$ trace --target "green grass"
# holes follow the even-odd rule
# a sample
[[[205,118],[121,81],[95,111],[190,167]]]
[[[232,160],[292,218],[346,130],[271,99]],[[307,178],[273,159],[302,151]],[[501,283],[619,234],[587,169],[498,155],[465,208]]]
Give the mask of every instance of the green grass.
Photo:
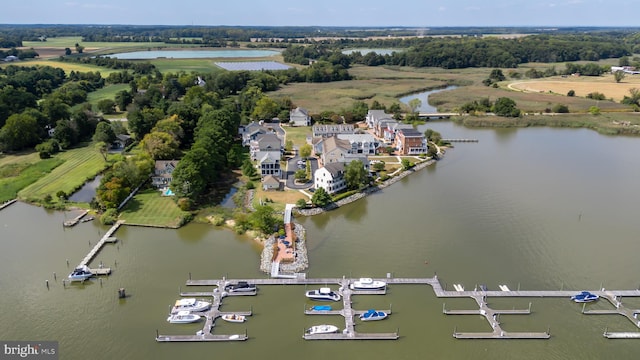
[[[179,227],[183,218],[190,213],[181,211],[175,203],[173,197],[165,197],[161,196],[159,191],[152,189],[148,189],[140,192],[132,199],[127,204],[121,212],[120,219],[126,220],[127,224],[166,227]]]
[[[81,36],[73,36],[69,37],[56,37],[48,38],[46,42],[34,41],[23,41],[23,46],[36,49],[41,48],[71,48],[75,53],[75,44],[77,43],[85,47],[85,50],[109,48],[123,48],[152,47],[167,46],[167,44],[163,42],[83,42]]]
[[[294,127],[288,126],[284,125],[286,126],[282,126],[286,133],[286,139],[287,141],[291,140],[293,142],[294,146],[298,148],[303,145],[307,143],[306,140],[307,135],[311,135],[312,131],[311,132],[311,127],[304,126],[300,126]]]
[[[130,86],[127,84],[115,84],[111,85],[108,85],[104,87],[93,92],[88,93],[88,101],[93,104],[97,104],[100,100],[107,99],[114,100],[117,92],[124,90],[129,90]]]
[[[158,70],[163,73],[170,72],[175,73],[181,71],[188,73],[193,71],[206,73],[209,72],[223,71],[222,69],[215,65],[213,60],[209,59],[154,59],[152,60],[145,60],[155,65]]]
[[[56,68],[60,68],[66,72],[67,76],[71,71],[80,72],[93,72],[98,71],[104,77],[108,76],[111,73],[120,71],[121,70],[110,69],[98,66],[93,65],[76,63],[70,62],[63,62],[55,60],[27,60],[16,63],[8,63],[0,64],[0,68],[2,65],[7,66],[10,64],[21,66],[50,66]]]
[[[61,158],[52,158],[51,159],[39,160],[32,162],[27,161],[23,162],[16,162],[7,164],[0,166],[0,203],[17,197],[19,191],[28,186],[49,173],[64,162]]]
[[[102,171],[107,168],[108,164],[97,150],[93,149],[93,145],[90,144],[85,147],[68,150],[55,155],[54,160],[58,159],[65,162],[49,173],[44,175],[34,183],[25,188],[18,193],[19,198],[29,201],[42,199],[47,195],[51,195],[54,199],[57,192],[61,190],[70,195],[78,189],[87,181],[93,178]]]

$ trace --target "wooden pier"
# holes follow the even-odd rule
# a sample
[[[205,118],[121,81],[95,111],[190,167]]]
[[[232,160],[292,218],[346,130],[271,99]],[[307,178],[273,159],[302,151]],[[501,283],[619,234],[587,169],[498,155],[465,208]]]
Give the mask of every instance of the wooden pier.
[[[0,210],[2,210],[7,207],[17,202],[17,199],[13,199],[11,200],[10,200],[1,204],[0,205]]]
[[[72,219],[63,221],[63,226],[66,227],[72,227],[79,223],[82,218],[87,214],[88,214],[89,210],[83,210],[79,215]]]
[[[446,142],[450,142],[448,143],[455,142],[471,142],[475,143],[480,141],[477,139],[465,139],[459,138],[457,139],[443,139],[440,141]]]
[[[640,329],[640,321],[637,315],[640,314],[640,309],[630,309],[623,305],[621,298],[609,292],[605,292],[605,294],[600,296],[605,299],[615,307],[615,309],[607,310],[608,309],[596,310],[585,310],[585,306],[583,305],[582,313],[586,315],[621,315],[628,319],[633,325]],[[640,338],[640,332],[613,332],[605,331],[604,336],[610,339],[623,339]]]
[[[112,226],[98,242],[83,259],[79,264],[78,267],[87,266],[99,252],[106,243],[113,243],[117,242],[117,238],[111,237],[124,222],[124,220],[120,220]],[[96,275],[109,275],[111,272],[111,268],[105,268],[101,266],[97,268],[90,268],[91,272]]]

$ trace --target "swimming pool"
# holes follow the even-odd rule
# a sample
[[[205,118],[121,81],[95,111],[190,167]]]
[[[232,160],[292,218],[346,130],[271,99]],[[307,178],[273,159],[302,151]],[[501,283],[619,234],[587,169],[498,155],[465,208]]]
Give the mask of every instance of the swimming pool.
[[[174,195],[173,191],[169,188],[167,188],[163,191],[163,195],[166,196],[174,196]]]

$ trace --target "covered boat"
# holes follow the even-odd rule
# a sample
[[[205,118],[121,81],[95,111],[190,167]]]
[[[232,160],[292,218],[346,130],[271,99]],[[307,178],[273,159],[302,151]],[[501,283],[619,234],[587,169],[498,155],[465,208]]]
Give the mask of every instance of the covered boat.
[[[359,316],[362,321],[367,321],[380,320],[385,319],[388,315],[387,313],[383,311],[379,311],[372,309],[371,309],[366,312],[362,314]]]
[[[587,291],[583,291],[580,293],[572,296],[571,298],[574,302],[581,303],[591,302],[595,301],[599,299],[599,296],[595,294],[591,293]]]
[[[373,278],[361,278],[357,280],[350,284],[350,288],[353,290],[377,290],[386,288],[386,283],[382,281],[376,280],[371,279]]]
[[[167,319],[168,322],[173,323],[191,323],[199,321],[201,317],[200,315],[190,313],[189,311],[179,311],[178,313],[170,315]]]
[[[82,266],[77,267],[68,275],[68,279],[73,282],[74,281],[83,281],[93,276],[94,275],[91,271],[86,265],[82,265]]]
[[[194,298],[183,298],[185,299],[180,299],[176,301],[172,309],[171,313],[174,314],[180,311],[184,311],[197,312],[205,311],[209,309],[211,305],[211,303],[205,301],[197,300]]]
[[[324,324],[323,325],[319,325],[313,326],[306,330],[305,334],[311,335],[320,334],[325,334],[334,333],[338,332],[339,328],[337,326]]]
[[[227,284],[225,287],[225,291],[230,292],[253,292],[257,290],[256,286],[245,281],[240,281],[236,283]]]
[[[225,314],[221,316],[222,319],[226,321],[231,322],[241,323],[245,321],[246,319],[247,318],[243,315],[233,314]]]
[[[313,311],[328,311],[332,310],[332,306],[330,305],[314,305],[316,306],[312,306],[311,309]]]
[[[315,290],[310,290],[305,293],[306,297],[318,301],[338,301],[342,298],[339,294],[326,287]]]

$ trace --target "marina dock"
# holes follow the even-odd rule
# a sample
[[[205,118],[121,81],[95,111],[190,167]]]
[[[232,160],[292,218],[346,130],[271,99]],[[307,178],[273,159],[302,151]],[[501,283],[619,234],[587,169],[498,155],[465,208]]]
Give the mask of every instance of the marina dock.
[[[531,315],[531,303],[527,309],[496,310],[488,306],[487,299],[491,297],[536,298],[569,298],[580,291],[574,290],[519,290],[512,290],[506,285],[499,285],[500,290],[488,290],[484,287],[465,290],[463,284],[454,284],[454,290],[450,291],[443,287],[437,276],[426,278],[396,278],[388,274],[386,278],[373,279],[385,282],[389,285],[430,285],[438,298],[473,298],[478,305],[478,309],[448,310],[443,305],[443,314],[448,315],[482,315],[492,328],[492,332],[460,332],[455,328],[453,336],[458,339],[547,339],[551,337],[549,330],[538,332],[508,332],[501,328],[499,319],[501,314],[510,315]],[[305,340],[356,340],[363,339],[374,340],[399,339],[398,333],[358,333],[355,329],[354,317],[362,312],[351,307],[352,296],[364,294],[385,295],[387,290],[361,291],[349,289],[349,284],[359,279],[339,278],[308,278],[302,274],[290,278],[236,279],[231,281],[244,281],[258,285],[309,285],[322,286],[337,285],[342,296],[343,310],[323,310],[319,311],[304,309],[306,315],[339,315],[345,317],[345,327],[342,333],[303,335]],[[586,315],[623,315],[640,329],[640,321],[636,318],[640,311],[626,308],[620,300],[624,297],[640,297],[640,290],[609,290],[602,289],[591,292],[609,301],[616,308],[611,310],[596,310],[582,311]],[[213,286],[219,288],[228,280],[224,278],[215,280],[200,280],[190,279],[186,281],[186,286]],[[613,332],[605,331],[604,336],[611,339],[640,339],[640,332]],[[193,296],[197,294],[215,294],[215,288],[212,292],[185,292],[184,295]]]
[[[66,227],[72,227],[78,224],[83,217],[87,214],[88,214],[89,210],[83,210],[80,214],[72,219],[63,221],[63,226]]]

